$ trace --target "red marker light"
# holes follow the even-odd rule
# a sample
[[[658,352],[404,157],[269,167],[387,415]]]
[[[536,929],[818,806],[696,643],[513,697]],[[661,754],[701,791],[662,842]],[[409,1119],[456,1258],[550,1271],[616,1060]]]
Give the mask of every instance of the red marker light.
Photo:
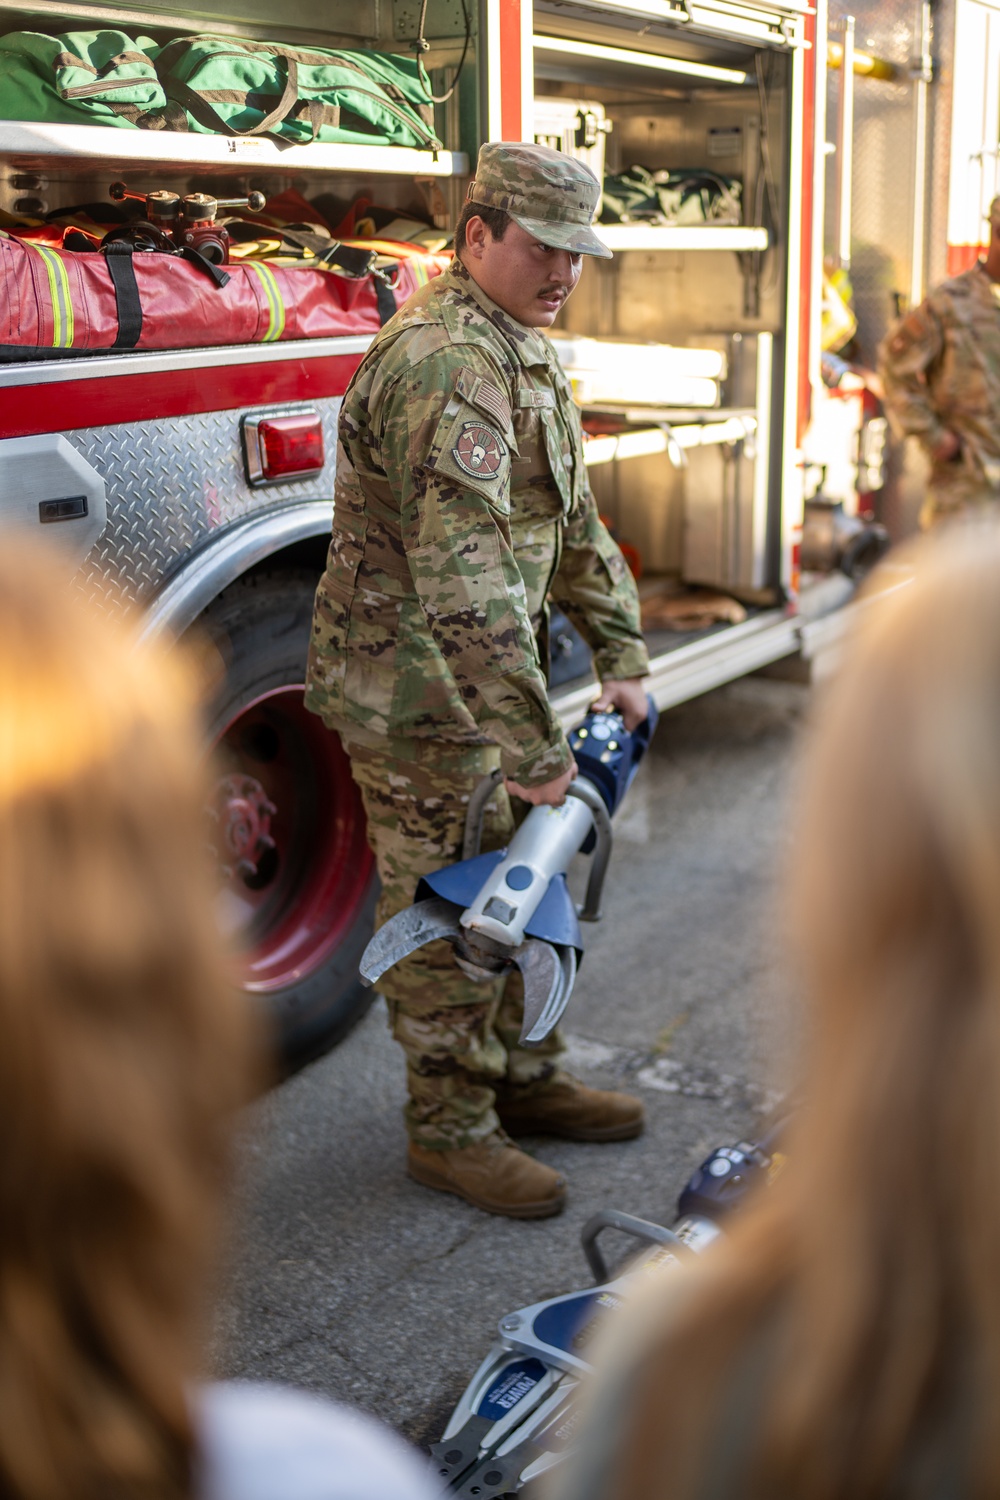
[[[314,409],[286,414],[250,417],[244,421],[244,437],[248,476],[252,484],[262,484],[308,477],[321,471],[325,464],[325,449],[321,417]]]

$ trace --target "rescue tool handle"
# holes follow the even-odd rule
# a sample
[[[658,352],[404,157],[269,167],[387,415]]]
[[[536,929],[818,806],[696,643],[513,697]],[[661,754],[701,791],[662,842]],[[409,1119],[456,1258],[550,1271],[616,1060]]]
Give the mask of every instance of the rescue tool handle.
[[[672,1231],[662,1226],[615,1209],[602,1209],[588,1219],[581,1232],[581,1245],[597,1285],[610,1280],[610,1270],[597,1243],[598,1236],[606,1229],[614,1229],[644,1243],[669,1246],[680,1254],[687,1253],[687,1248]]]
[[[582,801],[593,815],[596,844],[591,861],[585,899],[578,911],[581,920],[591,922],[599,921],[603,886],[612,850],[613,840],[612,824],[604,799],[596,788],[586,779],[581,777],[568,786],[567,795]]]

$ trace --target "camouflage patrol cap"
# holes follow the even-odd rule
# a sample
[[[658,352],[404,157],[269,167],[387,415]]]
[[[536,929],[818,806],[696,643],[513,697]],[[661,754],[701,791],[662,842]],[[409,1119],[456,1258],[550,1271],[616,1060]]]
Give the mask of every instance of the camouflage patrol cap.
[[[612,253],[590,228],[601,197],[601,184],[585,164],[570,156],[541,145],[519,142],[487,142],[480,148],[475,177],[469,184],[467,201],[506,211],[518,225],[547,244],[574,253],[610,258]]]
[[[987,213],[986,218],[992,226],[1000,226],[1000,196],[996,196],[992,200]]]

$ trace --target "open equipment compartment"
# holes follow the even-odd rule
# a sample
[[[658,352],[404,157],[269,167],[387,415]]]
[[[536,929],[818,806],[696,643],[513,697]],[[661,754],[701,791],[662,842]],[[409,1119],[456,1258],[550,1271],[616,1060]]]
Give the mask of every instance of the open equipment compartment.
[[[240,470],[242,406],[318,399],[332,459],[340,397],[367,340],[351,337],[144,353],[120,352],[33,362],[0,361],[0,385],[19,397],[0,419],[0,442],[57,432],[98,466],[108,497],[108,524],[98,542],[81,527],[78,553],[86,589],[112,609],[146,608],[157,628],[185,630],[196,615],[175,605],[193,554],[209,543],[226,551],[225,534],[245,520],[299,504],[302,534],[321,536],[329,524],[307,517],[307,508],[332,494],[332,462],[321,475],[261,491]],[[14,119],[0,121],[0,209],[15,234],[15,219],[39,224],[71,207],[106,204],[114,221],[109,188],[119,178],[134,195],[161,189],[233,199],[261,191],[269,201],[290,189],[319,206],[331,227],[361,197],[399,218],[418,218],[449,233],[461,204],[479,130],[479,17],[475,0],[431,0],[426,14],[424,64],[433,94],[451,96],[434,106],[434,128],[441,150],[377,144],[291,144],[262,135],[228,135]],[[337,1],[321,13],[297,0],[275,12],[264,0],[226,0],[211,12],[174,0],[140,5],[32,0],[23,5],[0,2],[0,36],[19,30],[48,33],[113,30],[163,43],[198,32],[287,45],[413,55],[420,7],[377,0]],[[204,505],[182,492],[179,473],[169,469],[171,446],[135,426],[132,410],[170,421],[175,403],[178,415],[205,428],[206,459],[222,472],[184,475],[183,488],[212,495]],[[216,399],[221,381],[240,385],[232,400],[233,454]],[[156,376],[157,398],[140,400],[140,383]],[[258,383],[231,378],[241,366],[259,371]],[[140,486],[134,480],[136,451],[145,455]],[[59,410],[48,400],[48,389],[58,392]],[[222,586],[238,575],[222,568]],[[198,442],[181,444],[186,459]],[[108,399],[90,399],[102,386]]]
[[[437,151],[396,146],[335,144],[290,145],[262,136],[209,135],[171,130],[131,130],[0,119],[0,210],[43,215],[81,202],[106,200],[110,180],[125,177],[130,189],[143,193],[159,187],[238,198],[257,188],[271,197],[293,186],[305,195],[332,194],[346,205],[362,193],[402,214],[451,222],[463,195],[470,154],[474,160],[478,130],[476,59],[478,21],[475,0],[464,5],[432,0],[427,16],[423,60],[433,94],[445,94],[465,51],[468,55],[452,97],[434,107],[435,131],[446,149]],[[56,0],[0,4],[0,36],[19,30],[53,33],[109,28],[163,42],[199,33],[309,47],[413,55],[419,7],[368,0],[330,5],[322,14],[303,0],[290,0],[277,12],[262,0],[221,0],[209,10],[168,0],[161,4],[75,3],[63,10]]]
[[[329,539],[338,413],[343,392],[375,329],[367,334],[79,355],[71,337],[14,357],[0,366],[0,527],[39,524],[51,502],[81,496],[40,532],[64,557],[80,588],[111,613],[141,612],[146,633],[196,631],[220,673],[206,729],[220,751],[210,809],[220,868],[220,920],[245,951],[244,985],[274,1025],[286,1061],[296,1064],[324,1050],[348,1028],[369,1002],[357,982],[357,961],[370,935],[376,884],[361,805],[338,741],[302,708],[302,680],[315,590]],[[474,0],[429,0],[424,61],[435,95],[448,92],[464,49],[468,54],[456,90],[433,110],[440,151],[376,144],[289,144],[265,138],[16,119],[0,121],[0,211],[39,224],[64,209],[110,204],[109,187],[119,178],[140,195],[159,189],[231,199],[262,190],[269,199],[290,188],[323,208],[330,226],[361,195],[393,214],[452,228],[481,131],[480,12]],[[31,0],[25,5],[0,4],[0,33],[114,30],[160,42],[203,32],[287,45],[412,54],[420,8],[400,0],[336,0],[322,9],[293,0],[277,8],[260,0],[123,5]],[[295,425],[309,436],[309,472],[288,461],[264,482],[252,466],[254,436],[265,422],[281,433]],[[61,248],[49,265],[57,284]]]
[[[561,111],[567,116],[563,145],[612,177],[638,164],[652,172],[711,173],[738,181],[738,204],[724,203],[718,219],[682,208],[679,222],[604,222],[596,226],[615,258],[588,262],[580,285],[552,333],[571,354],[567,363],[591,438],[588,460],[595,497],[618,534],[638,550],[645,575],[720,589],[755,608],[780,604],[791,581],[791,527],[801,511],[794,401],[800,355],[799,294],[804,5],[630,3],[534,0],[535,137],[553,143]]]

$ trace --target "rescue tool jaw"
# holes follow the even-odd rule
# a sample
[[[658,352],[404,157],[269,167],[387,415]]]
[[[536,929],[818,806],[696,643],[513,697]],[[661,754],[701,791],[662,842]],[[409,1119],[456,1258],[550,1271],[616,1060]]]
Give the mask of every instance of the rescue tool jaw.
[[[652,698],[648,698],[648,715],[641,725],[629,733],[620,714],[591,712],[568,736],[579,771],[561,807],[535,806],[520,825],[507,848],[484,854],[479,852],[483,808],[501,779],[497,772],[472,796],[463,849],[471,856],[424,877],[418,885],[415,904],[388,920],[371,940],[362,957],[359,971],[364,982],[373,986],[389,967],[427,943],[441,939],[452,943],[459,966],[472,979],[486,982],[517,967],[522,976],[525,995],[521,1045],[538,1045],[554,1028],[569,1002],[583,950],[579,921],[599,919],[601,890],[611,851],[611,818],[631,784],[659,718]],[[569,892],[565,873],[578,852],[592,853],[587,893],[579,912]]]

